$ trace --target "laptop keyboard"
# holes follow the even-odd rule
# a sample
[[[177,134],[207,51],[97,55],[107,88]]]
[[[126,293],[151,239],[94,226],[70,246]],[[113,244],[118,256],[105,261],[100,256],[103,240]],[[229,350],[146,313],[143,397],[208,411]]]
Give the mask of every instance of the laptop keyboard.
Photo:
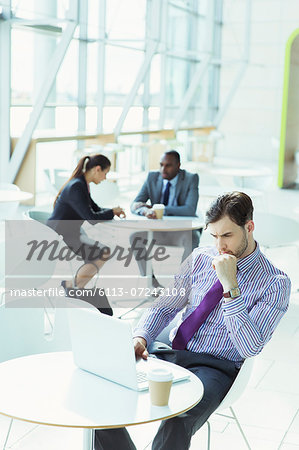
[[[143,371],[137,371],[137,381],[138,383],[142,383],[147,381],[147,373]]]

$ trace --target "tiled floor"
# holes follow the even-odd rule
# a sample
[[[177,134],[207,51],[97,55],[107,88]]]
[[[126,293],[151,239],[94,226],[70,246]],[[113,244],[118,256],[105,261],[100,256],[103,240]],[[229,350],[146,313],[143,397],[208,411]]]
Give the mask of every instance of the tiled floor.
[[[277,265],[290,274],[293,282],[293,291],[289,310],[281,322],[273,337],[261,354],[255,357],[255,364],[252,377],[246,391],[243,396],[234,406],[235,411],[250,443],[252,450],[299,450],[299,292],[295,292],[299,284],[299,262],[297,250],[293,247],[270,250],[267,254]],[[39,426],[16,421],[13,425],[12,431],[7,448],[17,450],[80,450],[82,446],[82,430],[68,429]],[[214,415],[211,419],[212,433],[211,450],[238,450],[247,449],[235,424],[224,418]],[[299,220],[299,191],[276,190],[266,193],[264,203],[268,212],[274,212],[292,217]],[[151,439],[157,427],[156,423],[147,425],[129,428],[138,450],[149,449]],[[191,449],[197,450],[206,448],[207,436],[207,427],[205,426],[193,437]],[[4,444],[5,435],[9,424],[9,418],[0,416],[0,446]],[[136,312],[130,316],[136,321]],[[179,255],[176,255],[175,265],[179,260]]]

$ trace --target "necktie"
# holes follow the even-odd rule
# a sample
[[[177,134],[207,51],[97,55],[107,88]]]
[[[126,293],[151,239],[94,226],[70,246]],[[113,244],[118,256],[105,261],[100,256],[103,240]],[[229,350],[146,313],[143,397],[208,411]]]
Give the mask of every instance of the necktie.
[[[163,196],[163,203],[166,207],[168,205],[170,189],[171,184],[168,180],[168,182],[165,189]]]
[[[180,326],[172,343],[172,348],[179,350],[184,350],[187,344],[191,338],[194,334],[199,328],[219,302],[222,297],[223,293],[223,287],[218,279],[215,284],[211,287],[204,297],[201,303],[197,307],[183,322]]]

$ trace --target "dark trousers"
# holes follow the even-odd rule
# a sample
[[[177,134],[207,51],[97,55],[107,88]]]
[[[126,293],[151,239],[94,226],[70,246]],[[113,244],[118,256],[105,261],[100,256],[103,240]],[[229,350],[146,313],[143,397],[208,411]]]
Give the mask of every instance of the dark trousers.
[[[176,417],[162,421],[152,445],[152,450],[187,450],[190,445],[191,438],[200,427],[206,422],[209,417],[217,408],[230,388],[238,373],[234,362],[226,360],[222,360],[207,354],[200,354],[191,352],[184,350],[168,350],[164,352],[159,351],[156,356],[164,360],[175,363],[193,372],[202,382],[204,386],[204,394],[202,400],[194,407],[188,411]],[[137,450],[131,439],[127,431],[124,429],[95,430],[95,450]]]

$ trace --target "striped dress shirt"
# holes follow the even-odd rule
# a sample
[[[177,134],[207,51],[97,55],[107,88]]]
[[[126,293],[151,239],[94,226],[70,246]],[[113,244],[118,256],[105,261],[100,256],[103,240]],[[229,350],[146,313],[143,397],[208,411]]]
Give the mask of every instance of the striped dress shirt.
[[[227,301],[223,297],[188,343],[186,347],[188,351],[210,354],[221,359],[235,361],[238,368],[245,358],[258,354],[270,339],[275,329],[288,307],[291,285],[290,281],[287,275],[273,265],[260,250],[258,243],[253,253],[237,261],[237,280],[241,293],[239,297]],[[182,316],[177,325],[170,333],[170,340],[172,341],[181,322],[192,313],[201,302],[207,292],[217,280],[216,272],[212,267],[212,261],[219,253],[215,247],[196,248],[190,257],[185,260],[180,271],[174,278],[174,282],[164,293],[173,295],[163,295],[142,317],[134,331],[134,336],[144,337],[149,345],[180,311],[184,309]]]

